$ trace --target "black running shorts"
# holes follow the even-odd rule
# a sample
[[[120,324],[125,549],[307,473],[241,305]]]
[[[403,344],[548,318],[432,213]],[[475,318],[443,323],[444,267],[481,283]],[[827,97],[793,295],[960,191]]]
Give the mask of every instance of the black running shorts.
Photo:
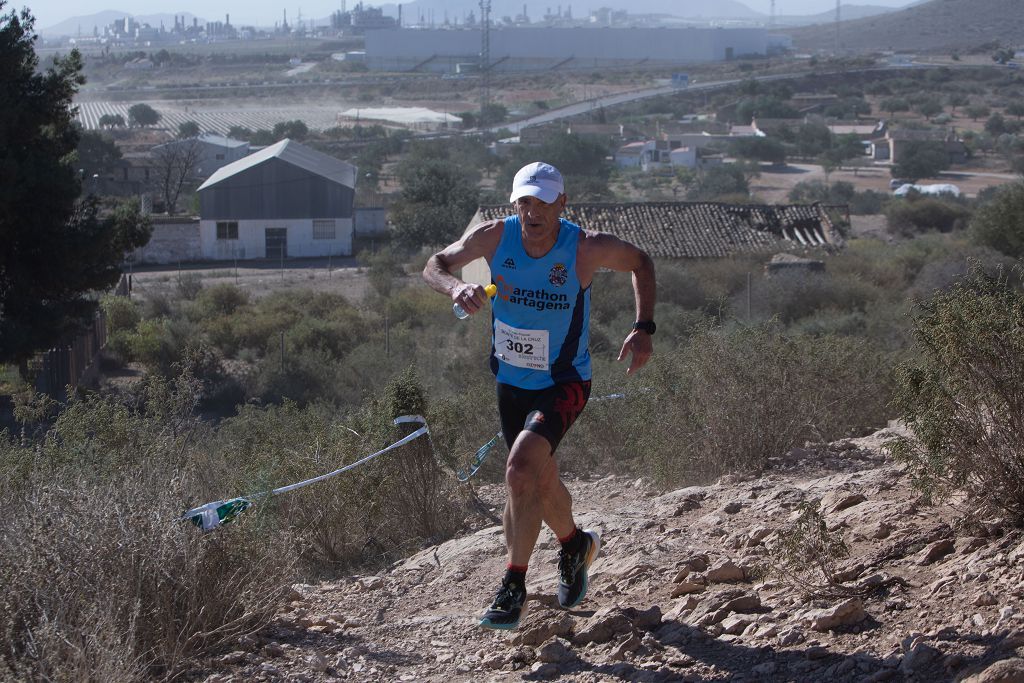
[[[510,450],[520,432],[526,430],[539,434],[548,440],[554,453],[562,439],[583,410],[589,398],[591,387],[590,380],[558,384],[542,390],[529,390],[502,383],[497,384],[498,407],[502,430],[507,445]]]

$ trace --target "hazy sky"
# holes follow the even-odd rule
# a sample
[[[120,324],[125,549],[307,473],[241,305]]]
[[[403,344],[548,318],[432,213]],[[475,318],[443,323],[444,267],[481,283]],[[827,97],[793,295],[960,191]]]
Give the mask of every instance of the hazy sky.
[[[288,8],[289,21],[294,21],[300,8],[304,17],[325,17],[341,6],[341,0],[273,0],[255,3],[250,0],[11,0],[3,11],[28,5],[37,19],[36,29],[42,29],[74,16],[88,15],[104,10],[116,10],[138,15],[161,13],[189,12],[204,19],[215,20],[229,12],[234,25],[250,24],[269,25],[281,17],[281,8]],[[835,0],[776,0],[777,14],[810,14],[835,8]],[[843,0],[843,4],[873,5],[891,7],[899,7],[910,4],[911,0]],[[630,4],[619,0],[561,0],[581,8],[589,6],[621,6]],[[738,0],[752,9],[767,14],[770,6],[770,0]],[[525,0],[528,8],[554,6],[559,0]],[[379,5],[385,3],[372,0],[364,0],[366,5]],[[348,8],[354,6],[357,0],[348,0]],[[681,5],[687,0],[679,0]]]

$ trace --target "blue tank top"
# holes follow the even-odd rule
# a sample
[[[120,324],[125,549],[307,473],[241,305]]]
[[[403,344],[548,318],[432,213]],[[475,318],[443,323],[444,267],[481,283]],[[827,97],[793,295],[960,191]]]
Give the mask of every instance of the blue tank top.
[[[547,254],[539,258],[529,257],[522,243],[521,224],[517,216],[505,217],[503,233],[491,263],[492,282],[498,287],[492,308],[492,331],[491,368],[498,382],[526,389],[545,389],[556,384],[590,379],[589,329],[590,287],[582,289],[576,272],[577,247],[581,228],[562,218],[556,243]]]

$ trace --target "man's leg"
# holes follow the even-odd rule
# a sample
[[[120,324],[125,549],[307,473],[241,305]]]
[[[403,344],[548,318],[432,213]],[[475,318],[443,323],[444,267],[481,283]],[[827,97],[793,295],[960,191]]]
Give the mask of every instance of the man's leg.
[[[527,566],[538,537],[543,520],[560,539],[573,533],[575,526],[571,510],[572,502],[570,494],[559,478],[557,465],[549,442],[545,437],[530,431],[523,430],[516,439],[507,461],[506,478],[508,497],[503,517],[504,529],[509,552],[509,564],[519,566]]]

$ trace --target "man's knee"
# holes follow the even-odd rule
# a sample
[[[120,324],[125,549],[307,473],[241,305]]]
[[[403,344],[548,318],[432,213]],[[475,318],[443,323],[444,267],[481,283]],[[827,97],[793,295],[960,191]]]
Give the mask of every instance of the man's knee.
[[[506,481],[512,496],[533,495],[543,495],[549,486],[550,470],[553,466],[550,446],[545,438],[526,431],[516,442],[507,461],[506,472]]]

